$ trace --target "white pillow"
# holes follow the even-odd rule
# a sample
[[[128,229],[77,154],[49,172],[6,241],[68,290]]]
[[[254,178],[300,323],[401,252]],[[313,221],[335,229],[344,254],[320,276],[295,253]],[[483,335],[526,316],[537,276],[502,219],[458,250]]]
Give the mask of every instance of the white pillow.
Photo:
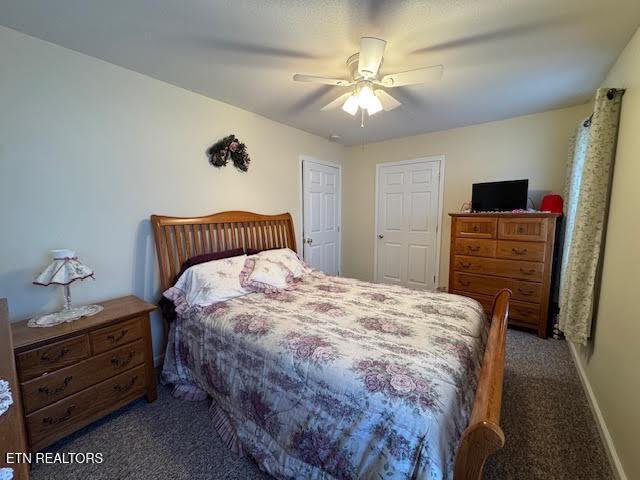
[[[164,296],[175,302],[177,313],[182,313],[192,306],[205,306],[224,301],[244,295],[251,292],[240,285],[240,274],[244,266],[247,256],[241,255],[233,257],[202,263],[188,268],[181,276],[173,287],[164,292]]]
[[[296,280],[290,270],[281,262],[272,260],[263,256],[258,255],[254,255],[247,258],[243,269],[240,275],[240,282],[243,287],[252,291],[263,292],[268,293],[290,288]]]
[[[278,262],[284,265],[292,274],[294,278],[299,279],[306,273],[310,273],[311,269],[305,265],[303,261],[289,248],[284,248],[282,249],[276,249],[263,251],[255,255],[255,256],[269,260],[273,262]]]

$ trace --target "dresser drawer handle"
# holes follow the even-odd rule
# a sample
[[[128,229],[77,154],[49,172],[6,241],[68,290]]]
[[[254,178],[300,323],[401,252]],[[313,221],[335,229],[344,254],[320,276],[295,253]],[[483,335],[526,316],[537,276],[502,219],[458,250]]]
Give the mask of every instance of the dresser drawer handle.
[[[528,270],[521,267],[520,268],[521,273],[528,275],[533,275],[536,271],[536,270],[532,268],[533,269],[528,269]]]
[[[471,281],[459,280],[460,284],[464,286],[469,286],[471,283]]]
[[[525,248],[522,249],[512,248],[512,252],[516,255],[526,255],[528,250]]]
[[[468,245],[467,248],[470,252],[479,252],[480,250],[480,246],[474,246]]]
[[[520,234],[524,234],[525,232],[525,230],[523,226],[518,226],[517,228],[517,232]]]
[[[535,291],[533,290],[523,290],[523,289],[519,287],[518,290],[519,293],[525,296],[530,296],[534,295]]]
[[[132,350],[124,360],[117,357],[113,357],[111,360],[111,363],[114,368],[119,369],[126,367],[132,360],[135,354]]]
[[[478,225],[474,225],[473,227],[473,231],[476,232],[480,229],[479,228]]]
[[[469,262],[461,262],[460,265],[462,268],[467,269],[471,267],[473,265]]]
[[[48,355],[48,353],[45,353],[41,355],[40,359],[44,362],[52,363],[60,361],[61,359],[69,353],[69,349],[67,348],[62,348],[59,353],[54,357],[53,358]]]
[[[66,376],[61,385],[51,390],[50,390],[48,386],[39,387],[38,391],[44,395],[50,396],[54,396],[64,391],[72,380],[74,376]]]
[[[114,391],[116,391],[122,393],[129,391],[135,384],[138,378],[137,374],[136,376],[132,377],[132,378],[129,383],[121,385],[122,384],[117,384],[113,386]]]
[[[43,418],[42,423],[49,425],[54,425],[59,424],[67,420],[71,417],[73,410],[75,410],[76,406],[74,405],[70,405],[72,406],[69,406],[64,414],[58,418],[48,417]]]
[[[113,334],[108,335],[107,338],[109,340],[114,344],[117,343],[125,337],[128,333],[128,329],[123,329],[117,336]]]

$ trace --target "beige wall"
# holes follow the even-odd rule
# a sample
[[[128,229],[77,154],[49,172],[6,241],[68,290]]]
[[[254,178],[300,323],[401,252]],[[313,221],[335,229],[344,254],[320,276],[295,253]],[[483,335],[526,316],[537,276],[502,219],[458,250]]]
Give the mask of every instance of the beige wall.
[[[31,286],[34,275],[47,263],[49,248],[74,248],[81,259],[95,268],[96,281],[77,282],[71,289],[77,302],[94,301],[133,292],[149,300],[156,299],[158,284],[154,249],[148,221],[150,214],[199,215],[230,209],[244,209],[267,213],[290,211],[297,217],[299,205],[297,172],[299,155],[304,154],[325,160],[342,161],[343,147],[307,133],[113,65],[0,27],[0,225],[0,297],[8,297],[13,320],[60,305],[60,289]],[[212,142],[232,132],[247,144],[253,162],[248,173],[241,173],[231,166],[218,170],[208,165],[204,152]],[[156,317],[154,321],[155,352],[160,352],[162,330]]]
[[[606,242],[600,300],[593,341],[587,348],[579,350],[579,357],[612,440],[620,462],[628,479],[640,479],[640,447],[638,443],[640,436],[640,311],[638,305],[638,271],[640,267],[640,124],[640,30],[635,35],[616,62],[602,86],[607,87],[622,87],[627,89],[623,99]]]
[[[343,216],[343,269],[345,275],[367,280],[373,280],[373,264],[375,205],[375,164],[441,154],[445,154],[444,211],[439,284],[447,286],[450,227],[448,212],[458,212],[463,203],[470,200],[472,183],[477,182],[529,178],[531,190],[553,191],[561,192],[563,188],[569,137],[574,131],[580,119],[588,115],[589,106],[582,105],[515,118],[366,145],[349,149],[343,168],[344,175]]]

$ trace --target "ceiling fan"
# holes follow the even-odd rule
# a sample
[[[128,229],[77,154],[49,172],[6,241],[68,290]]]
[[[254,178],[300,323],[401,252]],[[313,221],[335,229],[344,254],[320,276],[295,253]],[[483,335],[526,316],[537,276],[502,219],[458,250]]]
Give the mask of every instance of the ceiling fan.
[[[371,116],[382,110],[391,111],[402,104],[388,93],[385,89],[425,83],[429,81],[438,80],[442,77],[443,65],[430,66],[393,74],[386,74],[380,78],[379,72],[387,41],[372,37],[361,37],[360,51],[348,58],[346,63],[350,73],[350,79],[339,79],[310,75],[297,74],[293,76],[293,81],[317,83],[341,87],[353,87],[350,91],[342,95],[323,107],[322,111],[332,110],[341,106],[344,111],[355,116],[359,108],[364,120],[364,112]]]

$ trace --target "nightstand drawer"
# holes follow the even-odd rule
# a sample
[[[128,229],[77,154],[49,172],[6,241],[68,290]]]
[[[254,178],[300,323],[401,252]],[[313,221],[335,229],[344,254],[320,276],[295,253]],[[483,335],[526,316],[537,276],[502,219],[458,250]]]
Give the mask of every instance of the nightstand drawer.
[[[140,317],[134,319],[94,331],[90,333],[91,345],[95,355],[127,343],[142,337],[141,321],[147,319],[147,317]]]
[[[57,342],[16,355],[17,368],[20,381],[22,382],[41,375],[45,373],[53,371],[87,358],[90,353],[88,339],[86,335],[80,335],[67,340]]]
[[[140,364],[144,362],[144,344],[141,339],[129,344],[96,356],[54,372],[21,384],[22,395],[25,412],[29,413],[75,393],[81,390]]]
[[[142,394],[146,385],[145,370],[144,366],[140,366],[88,388],[26,416],[26,422],[31,444],[36,451],[44,445],[47,445],[71,432],[76,430],[105,414],[118,408],[136,396]]]

